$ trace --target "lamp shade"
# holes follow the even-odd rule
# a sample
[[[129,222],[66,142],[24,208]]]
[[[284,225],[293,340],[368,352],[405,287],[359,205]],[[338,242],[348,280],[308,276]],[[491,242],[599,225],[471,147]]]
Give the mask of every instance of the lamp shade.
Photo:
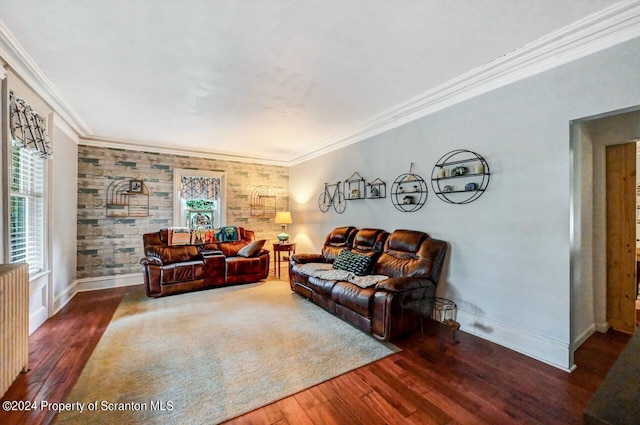
[[[275,223],[278,224],[290,224],[292,223],[292,219],[291,214],[288,210],[283,212],[277,212],[276,214]]]

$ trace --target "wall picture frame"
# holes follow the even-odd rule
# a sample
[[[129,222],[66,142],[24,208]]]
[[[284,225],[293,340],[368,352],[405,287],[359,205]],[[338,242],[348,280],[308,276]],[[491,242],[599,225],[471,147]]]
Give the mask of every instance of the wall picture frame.
[[[143,193],[144,189],[143,190],[144,185],[142,180],[137,180],[131,179],[130,182],[129,192],[132,193]]]

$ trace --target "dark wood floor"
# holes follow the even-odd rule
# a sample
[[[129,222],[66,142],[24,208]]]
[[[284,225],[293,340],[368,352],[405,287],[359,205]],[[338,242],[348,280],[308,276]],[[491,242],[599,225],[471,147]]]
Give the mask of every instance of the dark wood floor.
[[[458,343],[453,341],[451,331],[432,321],[426,331],[426,338],[415,337],[396,343],[403,351],[371,364],[229,421],[227,425],[254,424],[323,424],[582,424],[582,411],[613,363],[628,341],[629,336],[612,331],[592,336],[576,353],[577,370],[570,374],[464,332],[458,332]],[[105,329],[124,294],[129,291],[141,291],[141,286],[80,293],[53,318],[48,321],[30,337],[30,372],[21,375],[1,400],[44,400],[58,402],[65,400]],[[54,413],[41,411],[17,412],[0,412],[0,424],[48,424],[54,421]]]

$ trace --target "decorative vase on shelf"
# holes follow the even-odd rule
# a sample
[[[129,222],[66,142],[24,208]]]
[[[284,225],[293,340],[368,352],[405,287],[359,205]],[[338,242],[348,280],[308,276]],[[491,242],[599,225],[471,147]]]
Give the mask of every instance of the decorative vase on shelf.
[[[484,167],[482,163],[477,163],[474,170],[475,172],[475,174],[483,174],[484,172]]]
[[[455,176],[454,177],[458,176],[462,176],[466,174],[466,168],[463,166],[458,166],[452,169],[451,170],[451,176]]]

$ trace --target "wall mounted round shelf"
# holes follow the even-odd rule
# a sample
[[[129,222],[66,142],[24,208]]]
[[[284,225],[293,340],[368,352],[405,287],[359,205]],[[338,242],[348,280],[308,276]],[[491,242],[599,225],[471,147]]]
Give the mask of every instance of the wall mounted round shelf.
[[[463,149],[459,149],[447,153],[440,158],[435,165],[432,171],[431,182],[432,187],[436,196],[447,203],[456,204],[466,204],[474,201],[480,197],[486,190],[488,186],[490,178],[490,170],[487,161],[480,155],[472,151]]]
[[[395,208],[403,212],[413,212],[419,210],[426,202],[428,195],[428,190],[426,182],[419,175],[411,173],[399,175],[394,182],[391,189],[391,199]]]

